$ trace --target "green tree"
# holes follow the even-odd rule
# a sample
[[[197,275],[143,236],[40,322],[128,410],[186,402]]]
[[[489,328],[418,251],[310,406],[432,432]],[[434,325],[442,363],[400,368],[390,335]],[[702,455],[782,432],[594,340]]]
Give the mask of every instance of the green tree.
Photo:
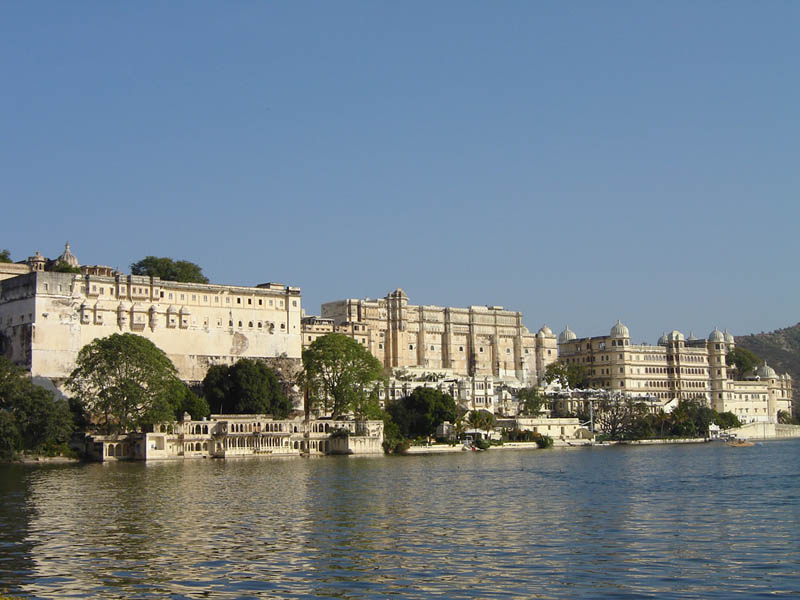
[[[196,264],[188,261],[182,260],[175,261],[171,258],[163,257],[148,256],[143,259],[131,264],[131,273],[134,275],[141,275],[154,277],[158,277],[164,280],[173,281],[195,283],[207,283],[210,281],[202,274],[202,268]]]
[[[609,396],[595,401],[594,406],[595,423],[598,429],[611,439],[619,440],[633,438],[638,420],[645,416],[649,410],[644,402],[638,402],[630,398],[619,396]]]
[[[0,357],[0,457],[7,459],[17,452],[25,450],[40,453],[51,453],[56,451],[66,443],[73,429],[73,421],[67,401],[54,396],[52,392],[34,384],[24,370],[12,364],[5,357]]]
[[[496,418],[492,413],[485,410],[474,410],[467,414],[467,422],[471,428],[487,432],[487,435],[493,430],[496,424]]]
[[[390,404],[387,409],[403,435],[408,438],[427,437],[434,435],[437,427],[445,421],[453,423],[457,420],[458,414],[456,403],[452,396],[435,389],[422,387],[417,387],[411,394]]]
[[[60,261],[48,270],[53,272],[66,273],[75,273],[80,274],[81,270],[79,267],[71,265],[63,261]]]
[[[169,393],[170,400],[174,407],[174,415],[177,420],[181,419],[185,413],[189,413],[193,420],[198,420],[210,416],[210,409],[207,401],[193,392],[186,384],[181,381],[177,381]]]
[[[234,401],[231,394],[230,368],[225,365],[213,365],[208,370],[202,384],[203,395],[209,406],[211,413],[218,414],[229,414],[233,412]]]
[[[517,398],[520,402],[520,414],[524,416],[533,417],[539,416],[543,411],[546,405],[547,399],[541,395],[537,388],[523,388],[517,392]]]
[[[789,411],[783,410],[779,410],[777,415],[778,423],[783,424],[796,425],[800,425],[800,423],[797,418],[792,415]]]
[[[565,364],[557,361],[547,365],[545,368],[544,378],[545,382],[549,384],[557,381],[561,386],[567,387],[568,383],[567,369]]]
[[[66,383],[68,389],[79,397],[92,421],[103,433],[113,433],[135,431],[146,425],[173,419],[174,407],[170,394],[175,389],[177,378],[175,367],[165,353],[144,337],[128,333],[97,339],[82,348],[78,355],[75,368]]]
[[[728,429],[741,427],[741,422],[735,414],[729,411],[725,411],[717,414],[715,421],[716,424],[723,429]],[[786,411],[779,411],[778,415],[779,423],[781,413]]]
[[[16,453],[22,449],[22,439],[14,415],[10,410],[4,409],[0,409],[0,460],[8,460],[14,457]]]
[[[209,369],[202,383],[203,392],[210,411],[216,414],[270,414],[276,418],[286,418],[292,409],[291,402],[284,391],[282,382],[275,371],[260,361],[249,359],[241,359],[231,366],[215,365]]]
[[[365,389],[362,393],[357,394],[352,406],[352,410],[355,417],[358,421],[384,419],[384,411],[381,409],[377,386],[368,392]]]
[[[735,378],[741,380],[750,375],[754,374],[757,368],[763,361],[760,357],[743,347],[737,347],[726,354],[726,364],[730,367],[735,367]]]
[[[9,263],[13,262],[11,258],[11,256],[9,250],[5,249],[3,249],[0,253],[0,263]]]
[[[547,383],[558,382],[564,387],[577,388],[583,388],[588,387],[588,382],[587,371],[582,365],[574,364],[567,365],[559,361],[548,364],[545,370],[544,378]]]
[[[303,367],[301,382],[308,391],[312,405],[325,406],[329,405],[332,416],[338,417],[352,410],[354,403],[382,376],[383,370],[382,364],[360,344],[355,340],[343,334],[333,333],[318,338],[302,353]]]
[[[291,410],[291,403],[283,391],[283,387],[275,371],[267,366],[262,362],[249,359],[241,359],[230,368],[230,391],[234,405],[234,412],[239,414],[260,413],[270,414],[277,418],[285,418]]]

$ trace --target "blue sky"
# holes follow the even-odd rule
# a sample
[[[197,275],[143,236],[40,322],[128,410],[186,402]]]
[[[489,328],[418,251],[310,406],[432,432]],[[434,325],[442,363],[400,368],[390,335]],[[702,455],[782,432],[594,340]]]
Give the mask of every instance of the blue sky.
[[[492,303],[523,311],[528,328],[569,326],[580,335],[604,335],[618,317],[630,327],[634,341],[654,342],[665,328],[705,335],[716,325],[740,334],[770,330],[799,322],[800,124],[800,2],[167,2],[7,2],[0,3],[0,196],[3,214],[0,243],[18,261],[37,251],[55,257],[68,239],[81,262],[122,268],[148,254],[196,261],[213,282],[250,285],[272,280],[302,287],[306,312],[317,314],[321,302],[349,297],[379,297],[402,286],[414,303],[462,306]]]

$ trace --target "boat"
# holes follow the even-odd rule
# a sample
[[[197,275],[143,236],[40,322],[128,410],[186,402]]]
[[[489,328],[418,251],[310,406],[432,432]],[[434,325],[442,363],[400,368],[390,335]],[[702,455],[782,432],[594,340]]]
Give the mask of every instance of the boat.
[[[727,445],[733,447],[750,447],[755,445],[755,443],[744,439],[733,439],[729,441],[728,440]]]

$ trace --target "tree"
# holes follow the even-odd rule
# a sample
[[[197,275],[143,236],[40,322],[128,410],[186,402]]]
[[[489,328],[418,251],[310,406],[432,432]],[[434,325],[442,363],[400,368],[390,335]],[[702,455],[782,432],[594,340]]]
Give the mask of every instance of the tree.
[[[547,401],[544,396],[540,395],[539,390],[535,388],[525,388],[517,391],[517,398],[520,402],[520,414],[525,416],[536,417],[542,413]]]
[[[34,384],[24,370],[12,364],[5,357],[0,357],[0,458],[6,459],[23,450],[39,453],[53,453],[63,448],[73,429],[73,420],[66,400],[56,398],[52,392]]]
[[[607,436],[612,439],[626,439],[632,437],[638,420],[647,414],[647,405],[642,402],[637,402],[630,398],[619,396],[609,396],[595,401],[594,408],[595,422],[598,428]]]
[[[216,414],[270,414],[276,418],[286,418],[292,408],[291,402],[284,392],[283,386],[276,372],[261,361],[249,359],[241,359],[231,366],[214,365],[208,371],[202,383],[203,391],[209,410]]]
[[[11,258],[11,256],[9,250],[5,249],[3,249],[0,253],[0,263],[9,263],[13,262]]]
[[[545,382],[549,384],[557,381],[562,387],[566,387],[568,385],[568,381],[566,365],[563,363],[557,361],[547,365],[545,368],[544,378]]]
[[[97,339],[82,348],[78,355],[75,368],[65,384],[80,399],[94,424],[104,433],[118,433],[138,430],[146,425],[171,420],[174,413],[174,405],[170,396],[175,389],[177,380],[176,369],[165,353],[144,337],[128,333]]]
[[[75,273],[80,274],[81,270],[79,267],[71,265],[63,261],[60,261],[50,268],[50,271],[54,272],[65,273]]]
[[[551,383],[558,380],[562,387],[579,388],[583,388],[588,387],[588,383],[587,371],[582,365],[574,364],[567,365],[561,362],[557,361],[546,366],[544,378],[547,383]]]
[[[487,434],[493,430],[496,424],[496,418],[492,413],[485,410],[472,410],[467,416],[467,422],[471,428],[487,432]]]
[[[356,420],[362,421],[367,420],[376,420],[385,418],[384,412],[381,408],[378,393],[378,388],[377,386],[368,392],[362,393],[357,395],[352,407],[352,410]]]
[[[280,381],[275,371],[259,361],[248,359],[241,359],[230,368],[231,393],[234,404],[234,412],[239,414],[260,413],[270,414],[277,418],[285,418],[291,410],[291,404],[284,392]]]
[[[736,379],[741,380],[750,375],[754,374],[756,369],[763,361],[760,357],[743,347],[737,347],[726,354],[726,364],[730,367],[734,367]]]
[[[800,425],[797,418],[792,415],[789,411],[783,410],[779,410],[777,416],[778,424]],[[741,426],[740,424],[736,426]]]
[[[427,437],[434,435],[437,428],[440,424],[446,421],[454,423],[458,416],[457,406],[452,396],[435,389],[422,387],[417,387],[411,394],[390,404],[387,409],[403,435],[408,438]]]
[[[360,396],[368,392],[371,387],[381,376],[383,372],[382,364],[357,341],[343,334],[333,333],[318,338],[302,353],[303,367],[301,382],[308,391],[312,404],[329,406],[333,417],[337,417],[349,412]]]
[[[167,257],[148,256],[130,265],[132,275],[141,275],[153,277],[158,277],[164,280],[173,281],[195,283],[207,283],[210,281],[202,274],[202,268],[196,264],[188,261],[182,260],[176,261]]]
[[[729,411],[725,411],[717,414],[715,421],[716,424],[723,429],[737,428],[742,426],[741,422],[735,414]],[[778,421],[781,422],[781,413],[786,411],[778,411]]]
[[[189,413],[193,420],[198,420],[210,416],[210,409],[206,399],[195,394],[186,384],[181,381],[177,381],[170,393],[170,398],[174,408],[174,415],[176,419],[181,419],[185,413]]]
[[[220,414],[227,414],[232,413],[234,402],[231,394],[230,369],[227,365],[212,365],[208,370],[205,377],[202,382],[203,395],[209,406],[211,413]]]

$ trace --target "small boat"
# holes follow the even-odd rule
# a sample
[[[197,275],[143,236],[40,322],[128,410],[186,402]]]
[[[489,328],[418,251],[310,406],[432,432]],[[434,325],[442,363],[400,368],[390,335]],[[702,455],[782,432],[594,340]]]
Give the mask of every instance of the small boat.
[[[727,445],[733,447],[750,447],[755,445],[755,443],[744,439],[738,440],[740,439],[734,439],[727,442]]]

